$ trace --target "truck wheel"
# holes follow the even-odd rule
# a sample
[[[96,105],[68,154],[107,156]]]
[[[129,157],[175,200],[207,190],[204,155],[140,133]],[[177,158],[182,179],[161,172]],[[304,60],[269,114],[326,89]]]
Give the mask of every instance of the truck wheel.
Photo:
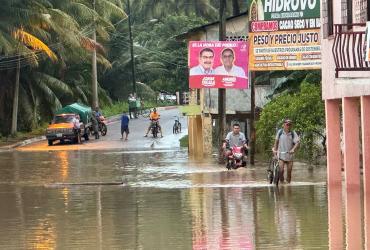
[[[48,145],[51,146],[53,145],[53,140],[48,140]]]
[[[90,129],[88,127],[85,131],[84,136],[83,136],[86,142],[87,141],[89,140]]]

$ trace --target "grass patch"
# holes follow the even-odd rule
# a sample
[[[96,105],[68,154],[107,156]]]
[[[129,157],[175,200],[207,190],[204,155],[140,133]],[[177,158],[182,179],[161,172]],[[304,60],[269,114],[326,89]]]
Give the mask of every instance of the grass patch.
[[[189,145],[189,140],[188,135],[186,135],[180,139],[180,147],[188,147]]]
[[[29,132],[22,132],[20,131],[13,135],[5,136],[0,136],[0,147],[2,146],[6,146],[14,144],[18,142],[36,137],[36,136],[40,136],[45,135],[45,131],[48,125],[48,123],[44,123],[44,124],[40,126]]]

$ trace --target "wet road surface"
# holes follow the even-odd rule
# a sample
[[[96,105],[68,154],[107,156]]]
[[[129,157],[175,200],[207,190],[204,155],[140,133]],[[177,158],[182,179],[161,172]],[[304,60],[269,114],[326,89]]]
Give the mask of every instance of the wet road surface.
[[[149,126],[149,118],[144,118],[141,116],[137,119],[131,119],[129,125],[130,133],[127,141],[121,140],[120,129],[120,121],[114,122],[108,125],[108,132],[106,136],[100,136],[100,139],[96,140],[94,136],[90,136],[90,140],[86,141],[82,138],[83,144],[71,144],[67,142],[63,144],[55,141],[53,146],[48,146],[46,140],[28,145],[23,147],[17,148],[17,150],[24,151],[49,151],[72,150],[102,150],[124,148],[129,149],[138,148],[142,149],[149,148],[168,148],[179,147],[179,139],[187,133],[187,118],[182,116],[177,109],[171,109],[169,110],[158,111],[161,116],[160,123],[163,129],[164,138],[158,138],[154,139],[149,134],[147,139],[144,136]],[[172,129],[176,116],[180,117],[180,121],[182,125],[182,133],[174,135]]]
[[[132,138],[128,143],[120,141],[118,128],[113,127],[118,133],[109,133],[114,142],[110,143],[107,137],[98,142],[98,150],[53,150],[73,145],[54,146],[52,150],[42,150],[42,143],[19,150],[0,153],[0,249],[200,249],[328,249],[331,242],[332,249],[343,249],[344,242],[329,238],[328,231],[337,229],[329,228],[326,177],[326,167],[309,168],[306,164],[294,164],[293,183],[277,188],[266,182],[267,163],[261,161],[255,166],[232,171],[228,171],[213,159],[197,159],[189,158],[187,151],[178,147],[177,137],[165,131],[165,138],[172,138],[156,144],[152,138],[144,138],[138,130],[138,144]],[[166,114],[170,117],[178,111],[172,110]],[[332,209],[343,209],[340,203]],[[148,145],[138,150],[137,144]],[[110,149],[103,149],[104,145],[113,145]]]

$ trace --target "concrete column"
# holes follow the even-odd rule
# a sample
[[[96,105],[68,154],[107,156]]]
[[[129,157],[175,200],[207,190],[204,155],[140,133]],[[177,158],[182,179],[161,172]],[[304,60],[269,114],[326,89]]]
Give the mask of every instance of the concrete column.
[[[359,123],[360,119],[359,112],[359,103],[357,98],[348,98],[344,97],[342,102],[343,108],[343,127],[344,149],[344,153],[345,187],[346,199],[345,198],[346,219],[346,236],[347,249],[361,249],[362,244],[361,229],[360,181],[359,153],[359,147],[360,143],[359,136]]]
[[[343,249],[343,232],[342,199],[342,190],[341,186],[335,185],[337,186],[331,185],[333,186],[328,186],[328,213],[329,235],[329,249],[332,250]]]
[[[358,99],[354,98],[348,98],[344,97],[343,100],[343,127],[344,149],[344,161],[345,177],[346,185],[347,189],[350,188],[354,191],[360,191],[360,177],[359,158],[360,154],[359,149],[360,142],[359,137],[359,130],[360,126],[359,121],[359,105]]]
[[[327,174],[328,186],[333,185],[341,185],[342,178],[341,175],[342,160],[341,159],[340,136],[340,112],[339,108],[340,102],[339,100],[325,100],[326,122],[327,144]]]
[[[196,146],[196,154],[198,157],[202,157],[203,155],[203,141],[202,124],[202,117],[197,115],[195,123],[196,142],[195,140]]]
[[[364,202],[365,236],[365,249],[370,249],[370,96],[361,96],[361,116],[362,138],[362,146],[363,172],[364,194]]]
[[[195,150],[194,149],[194,121],[194,117],[189,116],[188,121],[188,132],[189,148],[189,155],[194,155]]]

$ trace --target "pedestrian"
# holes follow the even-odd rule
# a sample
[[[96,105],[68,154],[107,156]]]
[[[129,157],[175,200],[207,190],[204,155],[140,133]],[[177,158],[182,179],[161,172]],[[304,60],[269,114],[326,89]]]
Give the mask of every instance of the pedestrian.
[[[77,114],[73,117],[72,121],[73,125],[73,129],[75,136],[76,134],[77,143],[80,144],[81,144],[81,138],[80,134],[81,134],[80,116]]]
[[[125,141],[129,140],[128,139],[129,129],[129,118],[126,113],[123,113],[122,117],[121,118],[121,139],[123,139],[123,136],[125,132]]]
[[[136,99],[134,95],[132,94],[130,94],[128,98],[129,113],[130,119],[135,118],[136,118]],[[132,115],[133,112],[133,116]]]
[[[92,112],[91,123],[92,121],[92,126],[95,137],[95,139],[99,139],[99,128],[98,117],[95,110]]]
[[[295,151],[299,145],[300,139],[296,132],[292,128],[292,121],[288,118],[284,119],[283,128],[278,131],[275,138],[275,142],[272,150],[275,156],[279,158],[280,174],[280,181],[284,184],[284,167],[287,166],[287,183],[291,183],[291,176],[293,164],[293,158]]]

